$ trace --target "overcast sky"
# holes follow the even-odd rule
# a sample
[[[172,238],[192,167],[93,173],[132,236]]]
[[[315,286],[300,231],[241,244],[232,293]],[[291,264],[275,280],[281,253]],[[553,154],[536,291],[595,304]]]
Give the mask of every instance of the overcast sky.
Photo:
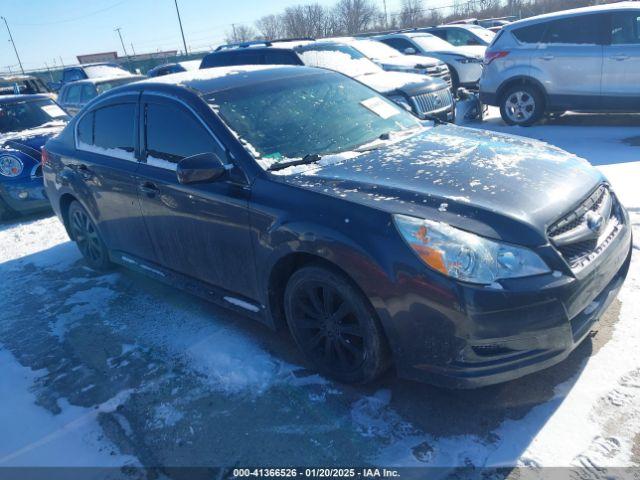
[[[162,49],[180,49],[182,44],[173,0],[1,0],[0,5],[0,15],[6,16],[25,69],[44,67],[46,61],[51,67],[55,63],[60,65],[60,57],[65,64],[77,62],[75,55],[116,50],[122,55],[122,48],[114,27],[120,27],[129,54],[132,44],[137,54]],[[311,0],[307,2],[298,0],[178,0],[187,42],[190,49],[203,49],[221,42],[233,22],[251,24],[265,14],[281,12],[286,6],[315,2],[325,5],[333,5],[336,0]],[[0,52],[0,70],[7,70],[7,65],[17,69],[17,60],[9,42],[3,21],[0,25],[0,41],[6,41]],[[424,0],[425,8],[450,4],[450,0]],[[399,11],[401,0],[386,0],[389,13]],[[382,10],[383,0],[373,0]]]

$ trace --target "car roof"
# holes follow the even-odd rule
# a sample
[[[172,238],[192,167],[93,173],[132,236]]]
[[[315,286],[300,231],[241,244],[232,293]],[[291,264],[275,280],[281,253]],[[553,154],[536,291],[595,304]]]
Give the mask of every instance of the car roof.
[[[117,75],[119,76],[98,77],[83,79],[67,83],[62,87],[65,88],[75,85],[88,84],[94,84],[106,83],[112,81],[130,79],[142,79],[146,77],[139,75],[133,75],[127,76]]]
[[[620,10],[640,10],[640,3],[633,1],[623,1],[617,3],[597,5],[566,10],[544,14],[516,21],[502,27],[505,30],[509,30],[523,26],[553,19],[557,19],[569,17],[575,15],[591,13],[599,13]]]
[[[248,86],[267,81],[282,79],[291,79],[312,74],[336,74],[328,70],[302,66],[278,65],[243,65],[239,66],[217,67],[177,73],[155,78],[151,78],[118,88],[118,91],[139,89],[143,90],[147,87],[157,86],[161,87],[169,85],[181,86],[196,92],[200,95],[206,95],[231,88]]]
[[[20,94],[18,95],[4,95],[0,96],[0,103],[12,103],[20,101],[27,101],[36,100],[51,99],[50,95],[44,94]]]

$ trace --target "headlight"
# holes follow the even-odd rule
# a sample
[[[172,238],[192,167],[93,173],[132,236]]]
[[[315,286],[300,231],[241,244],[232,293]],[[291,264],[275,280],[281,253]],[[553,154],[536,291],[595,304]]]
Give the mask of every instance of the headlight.
[[[412,107],[407,98],[402,95],[393,95],[388,97],[389,99],[390,100],[396,103],[401,106],[408,111],[412,111]]]
[[[474,58],[468,57],[459,57],[455,58],[456,62],[464,64],[477,63],[482,63],[482,60]]]
[[[429,267],[448,276],[468,282],[480,284],[491,284],[500,279],[513,278],[549,273],[550,269],[539,256],[529,249],[487,239],[458,229],[443,223],[401,215],[394,215],[394,221],[403,238],[414,251]]]
[[[18,158],[12,155],[0,155],[0,174],[7,177],[17,177],[22,173],[23,169],[23,165],[22,161]]]

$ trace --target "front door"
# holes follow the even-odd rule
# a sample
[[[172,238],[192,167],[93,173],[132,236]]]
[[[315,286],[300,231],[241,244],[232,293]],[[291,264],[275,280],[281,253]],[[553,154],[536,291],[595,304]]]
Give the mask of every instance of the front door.
[[[603,87],[603,109],[640,111],[640,10],[630,10],[611,13],[611,39],[610,44],[604,46]]]
[[[584,109],[593,109],[598,108],[600,101],[602,77],[604,24],[607,15],[601,14],[578,15],[548,22],[546,32],[538,49],[532,56],[532,68],[536,77],[542,80],[547,92],[552,107]]]
[[[226,162],[226,150],[194,113],[176,100],[146,93],[142,98],[143,148],[140,169],[139,198],[148,231],[156,253],[158,263],[172,270],[250,298],[256,298],[256,277],[249,225],[248,199],[250,190],[244,182],[234,180],[235,168],[219,179],[208,183],[184,186],[178,182],[176,174],[177,163],[183,158],[197,154],[213,152]]]

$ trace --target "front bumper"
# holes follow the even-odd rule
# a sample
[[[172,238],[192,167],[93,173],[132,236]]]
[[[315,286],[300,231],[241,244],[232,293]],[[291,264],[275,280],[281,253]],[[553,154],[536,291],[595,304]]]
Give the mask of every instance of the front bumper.
[[[32,213],[45,210],[50,208],[50,204],[45,192],[42,177],[24,177],[26,178],[9,179],[0,182],[0,199],[13,211],[20,213]]]
[[[411,306],[400,310],[396,307],[390,338],[395,355],[399,376],[452,388],[474,388],[508,381],[549,367],[563,360],[579,345],[611,303],[624,282],[630,265],[632,248],[631,231],[627,224],[624,229],[584,275],[576,276],[551,274],[503,282],[504,289],[499,289],[456,283],[445,279],[437,286],[430,280],[429,291],[424,289],[428,281],[414,276],[404,279],[403,289],[408,293],[403,299],[396,299],[396,305]]]

